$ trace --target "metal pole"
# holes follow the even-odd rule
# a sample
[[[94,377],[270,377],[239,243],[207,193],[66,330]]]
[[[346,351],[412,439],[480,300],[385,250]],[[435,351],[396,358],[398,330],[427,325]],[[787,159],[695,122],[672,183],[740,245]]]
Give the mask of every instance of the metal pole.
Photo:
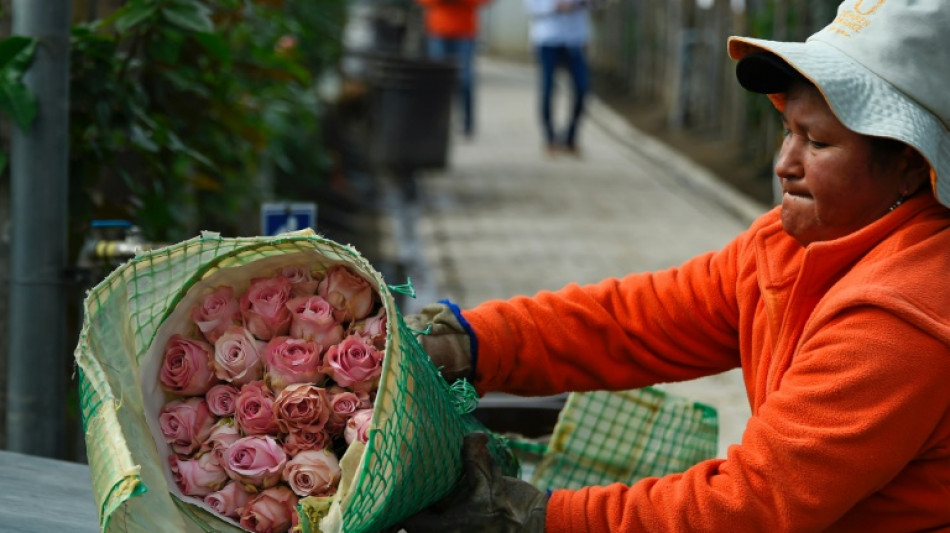
[[[7,426],[7,445],[10,450],[34,455],[63,457],[65,449],[65,403],[69,368],[65,343],[67,302],[63,274],[68,264],[68,195],[69,32],[72,1],[68,0],[12,0],[13,33],[39,39],[34,60],[23,81],[38,99],[38,116],[27,132],[14,126],[11,139],[11,257],[10,282]]]

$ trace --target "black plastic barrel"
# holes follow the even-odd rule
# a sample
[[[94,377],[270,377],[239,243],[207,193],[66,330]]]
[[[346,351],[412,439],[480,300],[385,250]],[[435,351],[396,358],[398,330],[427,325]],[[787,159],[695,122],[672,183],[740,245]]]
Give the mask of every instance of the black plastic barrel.
[[[406,171],[425,169],[439,169],[447,167],[450,132],[451,105],[456,85],[457,67],[451,63],[396,56],[377,55],[370,59],[369,77],[372,93],[372,127],[371,156],[375,164],[385,168]]]

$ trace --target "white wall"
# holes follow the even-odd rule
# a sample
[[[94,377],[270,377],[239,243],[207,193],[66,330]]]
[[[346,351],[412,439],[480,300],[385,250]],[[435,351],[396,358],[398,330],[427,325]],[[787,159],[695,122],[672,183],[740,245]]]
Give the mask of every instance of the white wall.
[[[480,44],[482,52],[519,59],[529,59],[533,56],[528,35],[528,18],[525,12],[523,0],[493,0],[482,8],[480,22]]]

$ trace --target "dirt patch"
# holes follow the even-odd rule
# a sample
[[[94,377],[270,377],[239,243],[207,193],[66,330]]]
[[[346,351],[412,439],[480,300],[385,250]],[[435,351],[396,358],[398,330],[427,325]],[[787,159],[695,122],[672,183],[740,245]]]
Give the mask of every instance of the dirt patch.
[[[752,160],[743,153],[742,146],[736,142],[725,141],[713,135],[670,127],[667,121],[666,110],[661,106],[637,102],[626,93],[613,88],[606,82],[595,80],[593,90],[601,101],[637,128],[682,153],[743,193],[760,202],[771,205],[773,201],[772,164],[767,160]]]

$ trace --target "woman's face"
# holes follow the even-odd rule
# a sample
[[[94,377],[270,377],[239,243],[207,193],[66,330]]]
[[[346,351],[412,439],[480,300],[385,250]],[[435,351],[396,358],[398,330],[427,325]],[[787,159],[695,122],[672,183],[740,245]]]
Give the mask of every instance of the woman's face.
[[[813,242],[831,240],[850,234],[883,216],[901,195],[898,154],[885,159],[879,154],[875,161],[872,138],[853,132],[842,125],[831,111],[818,89],[806,83],[794,83],[788,91],[783,118],[785,135],[775,170],[783,189],[781,213],[783,228],[804,246]]]

